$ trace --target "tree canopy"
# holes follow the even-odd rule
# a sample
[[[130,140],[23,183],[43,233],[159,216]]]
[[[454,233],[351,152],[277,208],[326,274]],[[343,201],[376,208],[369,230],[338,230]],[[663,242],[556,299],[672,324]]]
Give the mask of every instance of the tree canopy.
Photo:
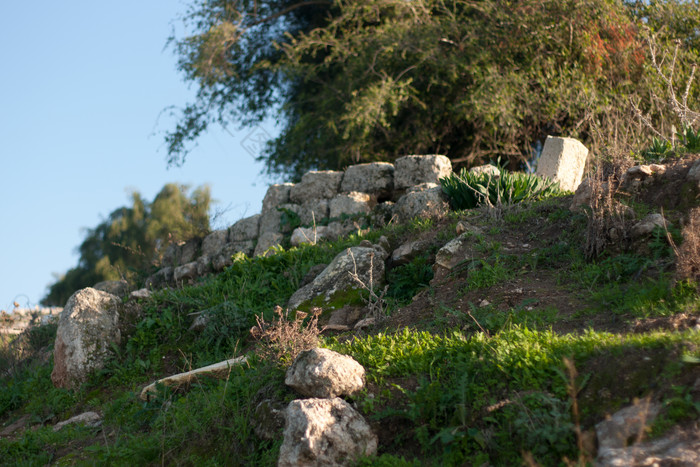
[[[100,281],[124,279],[134,280],[154,267],[169,243],[182,241],[209,233],[209,217],[210,191],[207,186],[197,188],[188,196],[189,187],[175,184],[166,184],[151,202],[144,201],[138,192],[131,193],[131,206],[117,208],[100,224],[86,231],[85,238],[77,250],[80,256],[78,264],[50,286],[46,296],[41,301],[44,306],[63,306],[67,300],[76,290],[93,285]]]
[[[532,157],[534,147],[549,134],[578,137],[595,150],[623,137],[636,142],[644,132],[632,109],[634,104],[661,128],[670,128],[674,120],[661,103],[668,87],[649,62],[649,40],[666,50],[678,39],[683,42],[674,64],[669,56],[663,66],[674,71],[675,86],[683,87],[700,53],[700,9],[698,1],[627,2],[620,0],[437,0],[240,1],[197,1],[186,18],[190,36],[173,39],[181,71],[199,87],[196,101],[182,111],[180,124],[167,136],[170,163],[183,163],[188,147],[210,123],[253,125],[271,114],[282,120],[282,134],[270,142],[261,157],[270,172],[297,178],[309,168],[338,169],[351,163],[386,160],[413,153],[443,153],[459,165],[470,165],[501,157],[517,167]],[[698,103],[698,91],[692,90],[689,100]]]

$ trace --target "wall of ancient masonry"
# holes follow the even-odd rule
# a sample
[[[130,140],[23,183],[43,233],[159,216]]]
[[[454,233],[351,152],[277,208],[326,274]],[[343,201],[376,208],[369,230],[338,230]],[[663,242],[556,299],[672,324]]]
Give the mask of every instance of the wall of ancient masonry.
[[[392,219],[401,222],[418,216],[439,214],[448,210],[448,204],[438,180],[452,173],[452,165],[447,157],[440,155],[410,155],[398,159],[393,163],[379,162],[353,165],[342,171],[312,171],[304,174],[300,183],[275,184],[270,186],[263,200],[261,213],[240,220],[228,228],[213,232],[203,239],[194,239],[185,243],[170,246],[164,255],[161,269],[147,280],[147,287],[157,287],[167,284],[182,283],[213,271],[220,271],[232,263],[232,256],[240,252],[248,256],[266,254],[270,248],[281,244],[288,235],[292,246],[340,237],[358,229],[357,224],[348,216],[367,215],[374,226]],[[556,180],[566,189],[574,191],[581,181],[588,151],[580,142],[569,138],[547,137],[536,173]],[[297,218],[301,225],[293,230],[289,220],[290,216]]]
[[[447,157],[439,155],[412,156],[399,157],[394,163],[379,162],[353,165],[342,171],[312,171],[305,174],[299,184],[288,183],[271,185],[263,199],[261,213],[240,220],[228,228],[215,231],[204,238],[170,246],[164,255],[161,269],[147,280],[147,285],[153,287],[190,280],[213,271],[220,271],[232,263],[232,256],[240,252],[249,256],[264,254],[272,247],[281,244],[286,236],[290,236],[290,244],[313,243],[322,239],[337,238],[358,229],[357,225],[350,216],[365,214],[374,222],[381,223],[391,219],[406,220],[431,211],[446,211],[448,206],[439,184],[439,179],[452,173],[452,165]],[[291,216],[299,219],[301,226],[293,230],[287,220]]]

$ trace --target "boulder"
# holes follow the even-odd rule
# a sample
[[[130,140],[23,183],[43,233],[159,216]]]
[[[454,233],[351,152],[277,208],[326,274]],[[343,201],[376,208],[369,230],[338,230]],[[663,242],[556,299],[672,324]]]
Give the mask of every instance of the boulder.
[[[649,235],[658,227],[666,227],[668,224],[664,217],[658,213],[654,213],[646,216],[631,228],[631,234],[633,238],[640,238]]]
[[[198,275],[199,264],[198,261],[191,261],[191,262],[175,268],[173,278],[176,283],[182,283],[182,282],[195,279]]]
[[[448,176],[452,173],[452,166],[450,161],[447,157],[440,155],[411,155],[399,158],[395,161],[394,184],[394,188],[400,190],[424,183],[433,183],[438,184],[440,178]]]
[[[339,194],[330,201],[330,218],[337,218],[344,215],[365,214],[370,213],[372,205],[370,195],[366,193],[356,192],[351,192],[346,194]]]
[[[302,244],[310,244],[315,245],[320,240],[327,237],[328,233],[328,226],[318,226],[314,228],[299,227],[294,230],[291,236],[290,243],[293,246],[298,246]]]
[[[433,183],[425,183],[414,187],[401,197],[396,204],[394,211],[400,222],[406,222],[417,217],[428,218],[441,218],[449,211],[449,205],[441,187]]]
[[[293,310],[303,303],[322,294],[327,301],[336,292],[362,288],[351,275],[356,273],[360,280],[369,287],[371,281],[373,287],[380,288],[384,281],[384,261],[388,255],[379,245],[374,247],[354,247],[338,254],[328,266],[310,283],[296,291],[289,300],[288,307]]]
[[[219,254],[228,240],[228,230],[218,230],[213,232],[206,236],[202,242],[202,255],[206,256],[213,257]]]
[[[121,298],[126,296],[129,291],[129,283],[125,280],[116,280],[112,281],[102,281],[92,286],[93,289],[109,293],[116,296]]]
[[[651,403],[647,400],[643,400],[620,410],[595,426],[598,445],[598,460],[609,458],[620,454],[619,450],[623,449],[641,439],[660,411],[661,407],[659,404]]]
[[[281,205],[290,203],[290,191],[294,184],[290,183],[285,183],[283,184],[274,184],[269,187],[263,200],[262,205],[262,211],[263,213],[274,209]]]
[[[57,423],[53,428],[53,431],[56,432],[68,425],[75,424],[82,424],[89,427],[96,427],[102,424],[102,418],[97,412],[88,411],[70,418],[62,422]]]
[[[286,412],[286,423],[277,467],[322,466],[352,466],[360,456],[373,456],[377,450],[377,438],[363,417],[346,402],[338,397],[331,399],[309,399],[292,401],[288,406]]]
[[[241,219],[238,221],[228,229],[228,237],[227,241],[233,243],[238,243],[253,240],[258,238],[261,219],[261,214],[256,214],[256,215]]]
[[[545,141],[537,166],[536,174],[550,179],[559,183],[561,189],[571,191],[575,191],[581,182],[583,175],[589,150],[580,142],[577,139],[548,136]]]
[[[343,176],[343,172],[337,171],[311,171],[303,175],[301,182],[290,188],[290,201],[293,203],[302,204],[309,201],[317,199],[330,199],[337,195],[339,191]]]
[[[275,246],[279,246],[284,238],[282,234],[274,232],[265,232],[258,237],[258,241],[254,251],[254,256],[256,256],[264,254],[268,254],[269,249]]]
[[[285,383],[303,396],[322,398],[331,398],[339,396],[347,396],[355,394],[363,388],[365,383],[365,369],[353,358],[325,348],[315,348],[300,353],[286,372]]]
[[[391,197],[394,185],[394,174],[395,170],[392,164],[384,162],[369,163],[354,165],[347,168],[343,178],[340,191],[345,193],[354,192],[363,192],[373,195],[378,198],[387,198]]]
[[[208,256],[204,255],[199,257],[196,261],[197,265],[197,276],[200,277],[209,274],[212,270],[212,259]]]
[[[311,226],[316,225],[323,221],[329,217],[330,207],[329,209],[330,201],[327,199],[318,199],[305,202],[301,207],[301,211],[299,214],[302,225]]]
[[[475,239],[479,235],[479,231],[474,231],[468,230],[446,243],[436,254],[435,265],[446,269],[451,270],[465,259],[465,256],[470,256],[464,252],[469,252],[471,246]]]
[[[118,344],[122,336],[118,327],[121,304],[121,299],[111,294],[91,288],[85,288],[74,293],[69,299],[59,319],[54,349],[54,367],[51,377],[53,383],[56,387],[75,388],[85,381],[90,373],[103,367],[110,350],[111,343]]]

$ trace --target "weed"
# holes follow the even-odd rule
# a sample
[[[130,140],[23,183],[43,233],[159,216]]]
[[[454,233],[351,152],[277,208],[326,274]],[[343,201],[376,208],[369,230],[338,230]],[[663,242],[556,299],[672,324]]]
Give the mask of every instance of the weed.
[[[278,306],[274,310],[275,316],[268,324],[262,316],[256,316],[256,325],[250,331],[253,338],[258,341],[257,352],[264,360],[276,363],[284,367],[289,366],[300,352],[318,347],[318,337],[320,333],[318,326],[318,318],[322,311],[319,307],[311,310],[312,314],[306,322],[307,313],[296,311],[293,318],[289,316],[289,312]]]
[[[689,213],[689,217],[682,231],[683,242],[677,250],[676,266],[678,279],[695,281],[700,285],[700,208],[694,208]]]

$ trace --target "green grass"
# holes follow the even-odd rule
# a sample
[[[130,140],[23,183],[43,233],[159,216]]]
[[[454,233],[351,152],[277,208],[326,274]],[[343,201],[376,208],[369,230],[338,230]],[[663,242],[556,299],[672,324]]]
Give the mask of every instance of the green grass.
[[[571,212],[555,198],[505,208],[501,220],[471,210],[451,215],[442,223],[424,220],[375,231],[365,237],[375,242],[381,234],[389,237],[392,248],[434,229],[434,245],[407,264],[388,270],[387,308],[393,312],[410,303],[415,294],[427,288],[423,317],[430,332],[411,328],[378,330],[322,340],[324,346],[353,356],[366,368],[369,387],[353,400],[375,427],[391,426],[396,432],[377,458],[360,460],[360,465],[520,465],[526,452],[542,465],[560,465],[564,457],[577,458],[570,384],[563,358],[571,358],[580,374],[576,381],[585,428],[640,396],[663,393],[665,409],[651,431],[658,436],[698,408],[687,387],[676,382],[697,361],[700,333],[689,331],[618,335],[589,329],[562,336],[551,329],[563,319],[562,311],[527,297],[507,305],[489,296],[495,286],[547,274],[589,307],[580,314],[589,317],[616,315],[621,320],[697,311],[699,301],[696,284],[672,281],[672,254],[664,236],[655,235],[648,245],[650,254],[615,253],[587,262],[581,250],[585,218]],[[143,386],[166,374],[202,366],[250,351],[249,330],[258,314],[270,320],[274,305],[284,305],[311,266],[330,262],[336,254],[362,240],[356,235],[344,240],[282,250],[269,258],[238,258],[229,269],[185,288],[159,291],[145,303],[143,315],[104,367],[75,392],[53,388],[50,379],[52,364],[36,358],[0,378],[0,420],[9,421],[28,413],[35,428],[14,440],[0,439],[0,464],[23,465],[156,465],[275,465],[281,441],[262,441],[253,433],[254,409],[263,398],[285,403],[297,397],[284,383],[284,370],[251,357],[250,364],[234,368],[227,380],[203,379],[182,393],[164,389],[155,400],[144,402],[137,397]],[[477,225],[484,233],[473,242],[477,257],[450,276],[456,281],[455,296],[484,296],[495,304],[457,309],[448,296],[429,286],[433,273],[431,256],[453,237],[458,219]],[[71,427],[53,434],[52,424],[87,410],[97,410],[105,416],[102,428]],[[532,248],[518,255],[509,254],[506,235],[510,229],[526,229]],[[40,328],[32,333],[31,348],[41,349],[51,344],[56,328]],[[202,333],[188,331],[195,312],[207,311],[212,318]],[[359,294],[348,293],[341,300],[360,300]]]

